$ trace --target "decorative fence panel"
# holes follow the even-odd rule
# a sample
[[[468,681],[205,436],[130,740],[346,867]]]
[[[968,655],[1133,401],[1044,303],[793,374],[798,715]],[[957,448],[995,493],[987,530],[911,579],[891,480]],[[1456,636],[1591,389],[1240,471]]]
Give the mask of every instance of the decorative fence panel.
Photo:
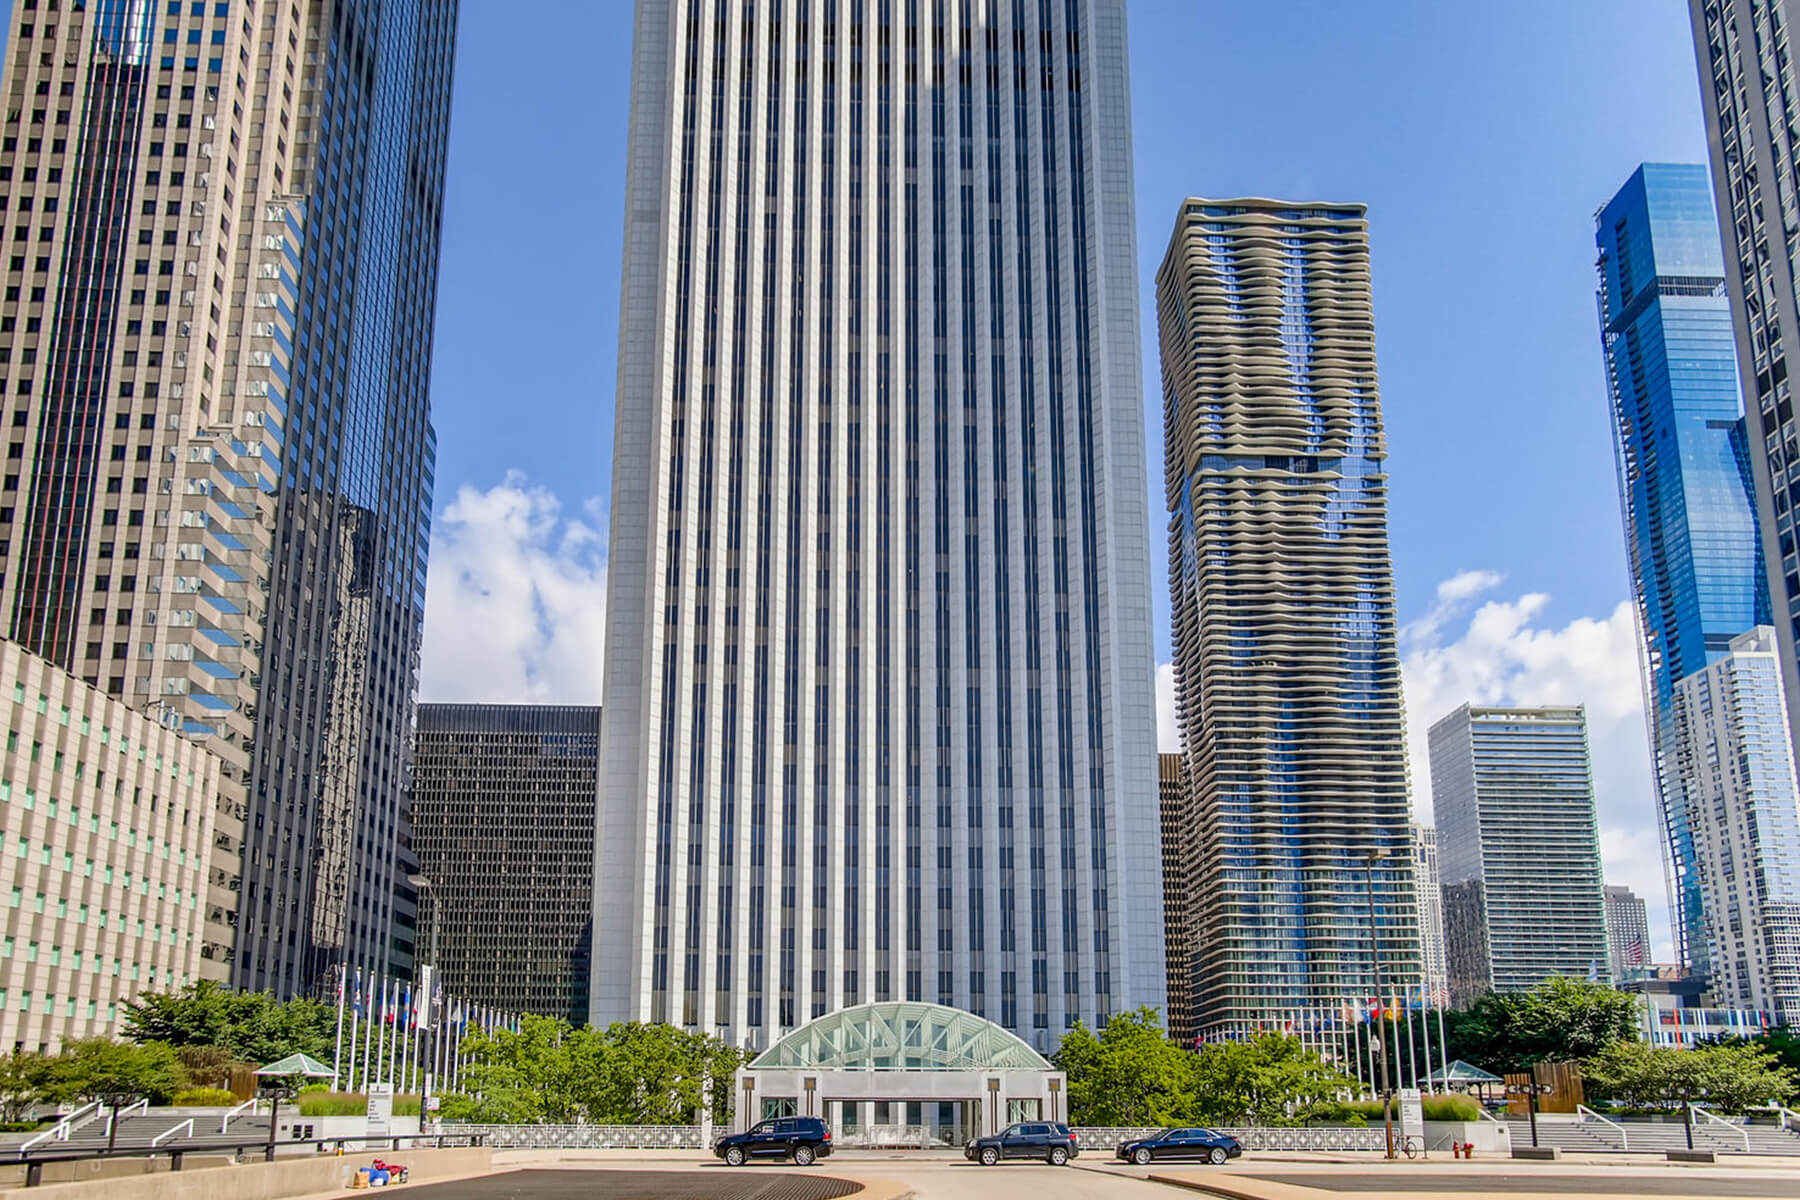
[[[446,1123],[445,1132],[484,1134],[486,1144],[495,1149],[706,1149],[700,1126],[634,1126],[475,1124]],[[1382,1127],[1321,1126],[1315,1127],[1237,1128],[1211,1127],[1235,1137],[1250,1151],[1283,1151],[1380,1152],[1386,1147]],[[1111,1154],[1120,1143],[1160,1132],[1154,1128],[1075,1127],[1079,1143],[1088,1154]],[[715,1134],[729,1131],[726,1126],[715,1127]],[[909,1138],[904,1144],[919,1144]]]
[[[487,1146],[496,1149],[704,1149],[701,1126],[638,1126],[479,1124],[445,1123],[445,1132],[484,1134]]]
[[[1363,1128],[1344,1126],[1279,1127],[1240,1128],[1208,1126],[1215,1130],[1237,1138],[1248,1151],[1384,1151],[1386,1143],[1383,1127]],[[1160,1130],[1155,1128],[1076,1127],[1074,1131],[1084,1151],[1110,1153],[1122,1142],[1156,1135]]]

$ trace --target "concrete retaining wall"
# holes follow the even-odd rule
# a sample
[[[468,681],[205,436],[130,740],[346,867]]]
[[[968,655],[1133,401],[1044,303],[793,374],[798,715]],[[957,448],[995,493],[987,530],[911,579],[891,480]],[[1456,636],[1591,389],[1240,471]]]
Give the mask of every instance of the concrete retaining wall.
[[[190,1162],[182,1172],[169,1172],[166,1159],[158,1161],[154,1174],[144,1169],[148,1160],[113,1160],[104,1165],[111,1170],[133,1163],[140,1169],[137,1174],[53,1184],[32,1188],[15,1187],[0,1191],[0,1200],[218,1200],[275,1200],[332,1191],[346,1186],[355,1170],[380,1157],[403,1163],[409,1168],[409,1183],[439,1181],[486,1174],[492,1169],[491,1149],[479,1147],[406,1150],[398,1152],[287,1158],[276,1162],[202,1168]]]

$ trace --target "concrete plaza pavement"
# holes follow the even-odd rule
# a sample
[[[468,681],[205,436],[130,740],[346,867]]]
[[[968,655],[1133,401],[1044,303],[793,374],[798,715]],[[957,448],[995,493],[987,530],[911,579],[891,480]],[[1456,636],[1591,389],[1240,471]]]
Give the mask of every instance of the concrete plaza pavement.
[[[1427,1195],[1463,1200],[1504,1195],[1509,1200],[1562,1200],[1566,1197],[1653,1197],[1657,1200],[1789,1200],[1800,1195],[1800,1165],[1791,1160],[1741,1159],[1714,1165],[1670,1164],[1648,1158],[1521,1163],[1501,1158],[1390,1163],[1355,1155],[1257,1154],[1220,1168],[1171,1164],[1137,1168],[1093,1151],[1063,1169],[1035,1163],[1010,1163],[987,1169],[950,1154],[843,1151],[808,1169],[784,1163],[760,1163],[734,1169],[691,1151],[520,1151],[495,1154],[495,1168],[514,1173],[413,1188],[425,1200],[828,1200],[835,1192],[826,1179],[848,1179],[867,1187],[850,1200],[1174,1200],[1184,1193],[1226,1200],[1419,1200]]]

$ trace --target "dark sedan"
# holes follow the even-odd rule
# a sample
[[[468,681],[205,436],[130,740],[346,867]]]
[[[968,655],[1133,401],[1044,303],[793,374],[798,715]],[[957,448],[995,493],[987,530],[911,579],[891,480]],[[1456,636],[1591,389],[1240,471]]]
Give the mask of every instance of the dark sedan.
[[[1169,1128],[1152,1137],[1124,1142],[1117,1148],[1118,1159],[1145,1165],[1157,1160],[1203,1160],[1218,1166],[1243,1153],[1241,1143],[1232,1136],[1201,1127]]]

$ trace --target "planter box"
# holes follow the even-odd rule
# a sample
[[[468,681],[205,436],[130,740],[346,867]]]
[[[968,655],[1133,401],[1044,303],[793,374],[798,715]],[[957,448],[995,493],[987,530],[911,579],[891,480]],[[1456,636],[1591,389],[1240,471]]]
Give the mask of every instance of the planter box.
[[[1699,1149],[1689,1150],[1684,1149],[1670,1149],[1666,1151],[1666,1160],[1676,1162],[1715,1163],[1717,1159],[1717,1152],[1709,1149],[1705,1150]]]
[[[1512,1148],[1511,1157],[1515,1159],[1536,1160],[1559,1160],[1562,1156],[1562,1149],[1558,1147],[1540,1147],[1523,1146]]]

